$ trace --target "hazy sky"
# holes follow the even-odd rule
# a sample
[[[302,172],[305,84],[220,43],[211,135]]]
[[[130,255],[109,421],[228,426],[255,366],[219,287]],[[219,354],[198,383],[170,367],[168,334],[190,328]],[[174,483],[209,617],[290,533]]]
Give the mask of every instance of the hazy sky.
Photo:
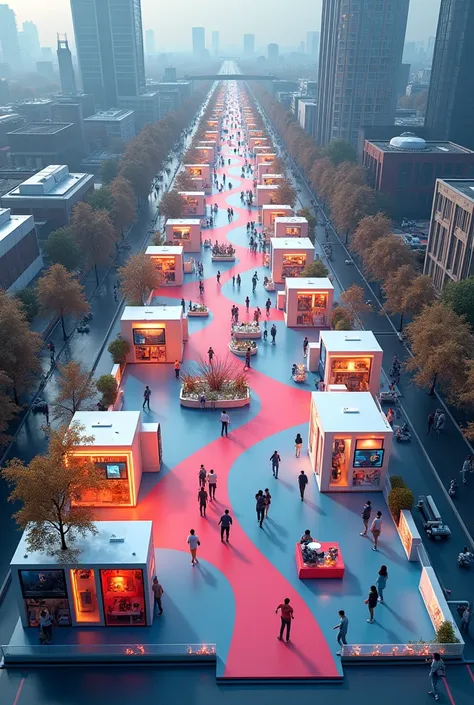
[[[322,0],[243,0],[233,3],[226,0],[142,0],[142,13],[144,30],[150,28],[155,31],[155,41],[158,50],[168,50],[191,47],[191,26],[203,26],[207,28],[206,45],[210,47],[210,32],[217,29],[221,36],[221,45],[232,44],[240,46],[242,42],[242,35],[247,32],[256,34],[256,45],[264,45],[274,41],[283,45],[297,46],[306,36],[308,30],[319,30]],[[16,12],[19,29],[23,20],[31,20],[37,24],[42,46],[54,46],[57,32],[67,32],[72,39],[73,34],[69,0],[3,0]],[[440,0],[411,0],[407,32],[407,40],[425,40],[435,35]]]

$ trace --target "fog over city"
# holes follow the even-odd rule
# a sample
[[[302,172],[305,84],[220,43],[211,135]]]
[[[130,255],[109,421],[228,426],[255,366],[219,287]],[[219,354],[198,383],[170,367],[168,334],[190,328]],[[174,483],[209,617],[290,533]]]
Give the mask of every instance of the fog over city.
[[[235,45],[240,46],[242,33],[249,32],[256,33],[256,46],[276,42],[284,46],[297,46],[308,30],[320,30],[322,0],[243,0],[234,5],[216,0],[173,0],[167,3],[160,0],[142,0],[143,29],[154,29],[157,49],[161,51],[185,50],[189,47],[191,26],[204,26],[208,33],[207,40],[210,44],[210,31],[215,30],[220,31],[222,47]],[[18,24],[28,19],[37,24],[41,39],[45,45],[54,44],[57,31],[66,32],[73,39],[72,21],[69,0],[11,0],[9,4],[16,14]],[[407,41],[426,40],[435,34],[440,0],[411,0],[407,29]]]

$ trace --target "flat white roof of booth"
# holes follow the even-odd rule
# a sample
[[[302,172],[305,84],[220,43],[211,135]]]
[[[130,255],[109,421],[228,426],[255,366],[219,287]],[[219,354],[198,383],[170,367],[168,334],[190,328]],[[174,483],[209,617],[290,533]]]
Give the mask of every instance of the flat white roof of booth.
[[[286,289],[291,290],[296,289],[305,291],[316,290],[322,290],[326,291],[333,290],[334,288],[331,282],[328,278],[324,277],[319,278],[295,277],[295,278],[286,278]]]
[[[84,537],[78,536],[73,548],[80,550],[80,555],[73,565],[84,566],[111,566],[144,565],[147,561],[149,544],[152,533],[152,521],[98,521],[94,523],[98,530],[97,534],[88,534]],[[25,530],[21,538],[10,565],[26,569],[30,567],[57,566],[60,570],[69,564],[59,562],[57,556],[52,556],[42,551],[28,552]],[[125,539],[123,542],[116,541],[110,542],[112,536]]]
[[[392,433],[392,429],[373,398],[371,392],[329,392],[312,392],[312,403],[315,407],[320,420],[320,426],[325,432],[336,433],[362,433],[367,434]]]
[[[266,204],[262,206],[263,210],[288,210],[292,212],[293,212],[293,208],[291,206],[282,204]],[[274,185],[271,185],[267,186],[259,186],[256,188],[273,188],[274,190]]]
[[[150,256],[171,255],[182,255],[184,250],[183,246],[151,246],[147,247],[145,254]]]
[[[305,250],[305,251],[309,250],[314,251],[314,246],[309,238],[304,238],[290,237],[288,238],[271,238],[270,240],[272,249],[277,250]]]
[[[262,178],[275,178],[282,179],[286,178],[284,174],[278,173],[280,174],[272,173],[268,173],[268,172],[262,176],[264,177]]]
[[[123,446],[131,446],[133,442],[137,428],[141,425],[141,415],[140,411],[79,411],[74,414],[71,423],[80,423],[84,428],[84,435],[94,437],[94,441],[90,444],[85,444],[83,448],[90,448],[96,446],[104,447]]]
[[[320,331],[320,341],[323,341],[328,352],[361,352],[365,353],[382,352],[382,349],[372,331],[360,330],[355,331]]]
[[[182,191],[177,192],[182,196],[185,197],[189,196],[194,197],[198,196],[204,198],[205,196],[205,192],[201,191],[188,191],[190,192]]]
[[[166,225],[181,225],[200,225],[201,220],[197,219],[169,219],[166,221]]]
[[[275,190],[275,184],[261,184],[257,185],[257,191],[270,190]]]
[[[303,217],[297,216],[277,216],[274,220],[274,224],[286,224],[291,225],[308,223],[307,219]]]
[[[181,306],[127,306],[124,310],[121,319],[122,321],[145,322],[150,322],[154,321],[158,322],[162,322],[170,320],[179,320],[182,316],[182,310]]]

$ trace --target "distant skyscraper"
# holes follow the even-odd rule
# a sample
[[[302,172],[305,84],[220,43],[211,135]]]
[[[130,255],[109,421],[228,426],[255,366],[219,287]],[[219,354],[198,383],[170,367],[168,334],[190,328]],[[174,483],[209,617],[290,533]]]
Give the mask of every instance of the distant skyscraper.
[[[243,44],[243,48],[244,56],[249,57],[254,55],[255,51],[255,34],[244,34]]]
[[[379,0],[375,3],[371,0],[323,0],[318,87],[318,111],[316,129],[316,139],[318,143],[324,145],[337,138],[356,144],[360,126],[392,124],[394,120],[397,96],[397,79],[402,56],[408,12],[409,0]]]
[[[433,59],[429,92],[425,120],[425,125],[430,139],[447,139],[466,147],[474,149],[474,82],[473,78],[474,56],[474,2],[470,0],[442,0],[440,10]]]
[[[268,60],[270,63],[275,63],[278,61],[279,53],[279,45],[275,43],[269,43],[268,46],[267,54]]]
[[[76,45],[84,92],[94,94],[98,108],[118,107],[118,97],[136,96],[146,90],[141,12],[140,0],[71,0],[71,6]]]
[[[27,63],[31,61],[35,61],[39,59],[41,54],[39,36],[37,27],[32,21],[25,21],[23,24],[23,31],[18,33],[18,37],[20,45],[20,49],[23,57]]]
[[[192,37],[193,55],[197,58],[202,59],[205,54],[205,28],[201,27],[192,27]]]
[[[307,32],[306,39],[306,53],[313,58],[317,58],[319,50],[319,32],[315,31]]]
[[[148,56],[153,56],[155,53],[155,37],[153,29],[149,29],[145,31],[145,51]]]
[[[77,92],[75,76],[71,53],[68,44],[67,36],[63,39],[61,39],[58,34],[57,43],[57,56],[59,68],[61,87],[63,93],[69,93],[73,94]]]
[[[214,56],[218,56],[220,52],[219,49],[219,32],[217,31],[213,31],[212,34],[212,53]]]
[[[1,61],[9,64],[14,72],[20,67],[21,60],[15,13],[7,4],[0,4],[0,35]]]

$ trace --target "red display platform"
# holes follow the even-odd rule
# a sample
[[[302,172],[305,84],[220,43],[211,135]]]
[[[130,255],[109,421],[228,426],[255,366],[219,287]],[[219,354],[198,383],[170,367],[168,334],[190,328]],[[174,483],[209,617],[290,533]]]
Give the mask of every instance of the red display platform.
[[[303,563],[301,548],[300,542],[296,544],[296,561],[299,579],[314,579],[343,578],[345,569],[339,544],[332,542],[319,542],[321,545],[321,551],[327,552],[330,547],[337,547],[338,551],[338,558],[336,562],[333,566],[308,566]]]

